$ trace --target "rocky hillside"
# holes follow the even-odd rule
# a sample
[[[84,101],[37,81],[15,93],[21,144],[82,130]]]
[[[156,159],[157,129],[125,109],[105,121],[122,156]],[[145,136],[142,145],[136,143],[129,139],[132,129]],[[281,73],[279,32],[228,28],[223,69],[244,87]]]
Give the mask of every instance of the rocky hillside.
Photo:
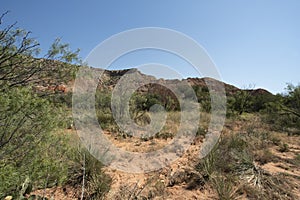
[[[136,69],[126,69],[122,70],[105,70],[104,75],[105,79],[110,81],[108,81],[99,85],[100,87],[104,85],[105,84],[107,84],[111,86],[115,86],[115,85],[120,78],[125,74],[129,72],[138,72],[146,81],[155,79],[155,77],[148,75],[143,74]],[[186,79],[183,79],[183,81],[187,81],[191,86],[197,86],[205,90],[207,89],[206,81],[220,83],[224,84],[225,90],[227,94],[228,95],[232,95],[244,89],[240,89],[234,86],[208,77],[200,78],[190,78],[190,77]],[[244,90],[256,96],[257,95],[271,94],[270,92],[264,89],[250,89]],[[181,80],[175,79],[169,80],[171,79],[159,79],[158,82],[163,84],[166,83],[174,84],[178,84]],[[152,85],[156,88],[157,86]]]
[[[299,199],[299,179],[300,175],[299,162],[300,144],[298,135],[290,135],[286,129],[276,129],[274,119],[278,113],[260,113],[255,109],[264,109],[262,103],[269,101],[269,97],[276,96],[263,89],[244,90],[211,78],[188,78],[184,80],[166,80],[143,74],[136,69],[113,70],[91,69],[98,73],[103,73],[98,83],[98,90],[99,94],[96,99],[97,117],[107,139],[118,148],[131,152],[141,153],[156,151],[171,143],[178,130],[181,114],[177,108],[167,110],[167,120],[163,129],[151,137],[134,137],[123,133],[113,122],[110,107],[110,98],[106,98],[122,79],[126,75],[135,73],[140,79],[130,82],[134,85],[141,81],[153,82],[142,86],[137,90],[139,97],[148,94],[155,94],[161,97],[170,97],[176,99],[173,93],[163,85],[168,84],[174,86],[178,86],[186,80],[193,88],[201,105],[208,108],[202,111],[196,136],[182,156],[167,166],[153,172],[136,174],[119,171],[106,166],[102,168],[104,174],[111,178],[111,183],[107,185],[107,191],[100,196],[104,199],[213,199]],[[208,104],[210,103],[209,92],[206,82],[215,85],[224,84],[228,100],[227,110],[233,111],[227,117],[219,142],[209,155],[203,159],[199,158],[201,145],[205,142],[211,117]],[[77,181],[75,186],[69,184],[58,187],[37,190],[32,193],[55,199],[78,199],[81,191],[82,181]],[[62,94],[71,94],[74,81],[74,77],[69,77],[69,81],[47,82],[42,80],[33,87],[38,92],[49,91]],[[146,124],[150,123],[147,119],[147,108],[136,106],[134,116],[137,123]],[[101,177],[95,176],[98,178],[88,180],[89,186],[93,186],[95,180],[102,188]],[[252,110],[247,110],[246,104],[250,97],[254,97],[251,101]],[[76,135],[76,130],[72,127],[68,130],[71,135]],[[171,99],[165,98],[157,98],[163,104]],[[137,98],[139,104],[143,106],[145,102]],[[93,192],[98,190],[91,187]],[[278,124],[280,128],[283,124]]]
[[[159,90],[165,90],[159,85],[169,84],[174,85],[178,84],[183,81],[187,81],[193,88],[199,87],[200,90],[204,91],[208,91],[206,83],[208,81],[214,85],[224,84],[224,86],[227,96],[231,96],[242,90],[232,85],[207,77],[199,78],[197,77],[180,80],[176,79],[157,79],[153,76],[147,75],[142,73],[136,69],[110,70],[105,70],[98,68],[90,68],[97,73],[102,73],[102,76],[99,80],[98,89],[107,89],[112,90],[119,80],[123,76],[128,73],[136,73],[142,77],[143,81],[156,81],[158,84],[149,84],[140,88],[139,90],[144,92],[149,91],[154,91],[159,94],[163,94]],[[51,79],[49,79],[50,76],[45,75],[44,77],[32,77],[32,79],[36,79],[33,84],[36,91],[41,91],[62,92],[64,93],[72,91],[72,87],[75,79],[75,75],[74,71],[79,67],[70,65],[66,69],[66,74],[62,74],[52,75],[62,71],[56,69],[62,66],[60,61],[49,60],[45,59],[38,59],[42,66],[52,73]],[[263,89],[248,89],[244,90],[255,96],[259,95],[272,94],[268,91]],[[70,70],[71,67],[73,70]]]

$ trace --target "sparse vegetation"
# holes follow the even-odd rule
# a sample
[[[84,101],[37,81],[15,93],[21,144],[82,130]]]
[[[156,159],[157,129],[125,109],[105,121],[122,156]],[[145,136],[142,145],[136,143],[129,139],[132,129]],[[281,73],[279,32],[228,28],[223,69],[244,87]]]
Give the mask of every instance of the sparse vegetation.
[[[254,127],[260,127],[260,125],[248,124],[249,128],[245,127],[246,132],[242,133],[236,133],[224,136],[222,139],[207,156],[196,165],[196,169],[201,175],[207,184],[214,188],[217,194],[219,199],[234,199],[246,195],[250,198],[265,199],[291,199],[295,198],[295,194],[293,193],[292,186],[299,179],[287,178],[289,179],[283,178],[283,174],[275,175],[265,171],[263,166],[273,162],[277,163],[280,159],[272,153],[271,149],[277,149],[276,145],[280,144],[278,151],[283,153],[289,151],[289,147],[286,143],[282,143],[276,136],[269,132],[258,132]],[[297,160],[297,155],[295,155],[295,160]],[[284,170],[290,170],[288,167]]]
[[[299,179],[300,91],[300,85],[296,86],[288,84],[285,93],[274,95],[264,90],[241,90],[232,86],[225,84],[228,99],[227,104],[227,119],[220,140],[209,154],[204,159],[200,160],[197,153],[208,132],[211,119],[211,95],[218,95],[209,91],[203,79],[192,78],[186,79],[192,83],[201,111],[199,124],[194,141],[191,141],[191,147],[182,158],[159,171],[140,176],[138,181],[127,183],[134,175],[125,175],[113,170],[103,172],[103,164],[93,157],[79,142],[74,130],[71,113],[72,99],[72,82],[79,67],[78,51],[72,52],[67,44],[63,44],[57,38],[44,57],[39,58],[38,43],[30,37],[30,32],[16,28],[12,25],[1,29],[0,34],[0,183],[0,199],[10,196],[15,199],[25,199],[32,195],[51,198],[47,189],[62,188],[63,193],[70,189],[74,198],[89,199],[104,199],[110,197],[116,199],[144,199],[171,198],[177,195],[193,194],[193,198],[205,190],[211,192],[214,199],[237,199],[243,197],[247,199],[297,199],[295,192],[299,187]],[[138,89],[131,97],[129,104],[130,116],[137,125],[146,126],[151,123],[151,106],[160,105],[166,112],[166,123],[160,131],[148,137],[146,133],[137,139],[120,129],[114,119],[111,106],[112,90],[120,78],[126,71],[124,71],[106,71],[107,80],[99,84],[95,96],[96,116],[107,137],[119,147],[136,152],[149,152],[160,149],[176,137],[180,123],[182,106],[172,91],[158,84],[148,84]],[[184,97],[193,97],[192,92],[178,86]],[[114,182],[115,179],[123,184],[118,185]],[[176,86],[179,80],[171,81]],[[112,189],[111,183],[118,186]],[[0,24],[5,15],[0,18]],[[172,191],[178,189],[179,193]],[[122,104],[121,100],[116,104]]]

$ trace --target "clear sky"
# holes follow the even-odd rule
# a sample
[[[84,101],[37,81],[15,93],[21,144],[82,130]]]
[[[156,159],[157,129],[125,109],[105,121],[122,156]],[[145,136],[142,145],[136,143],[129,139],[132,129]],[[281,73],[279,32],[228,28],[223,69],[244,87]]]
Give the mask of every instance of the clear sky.
[[[265,88],[274,93],[283,92],[287,83],[299,84],[300,80],[300,0],[190,0],[186,1],[174,0],[109,0],[105,1],[99,0],[68,0],[46,0],[42,1],[36,0],[19,1],[15,0],[0,0],[0,13],[10,9],[11,13],[5,18],[5,23],[18,22],[18,26],[33,32],[32,36],[40,42],[43,50],[47,49],[56,37],[62,37],[64,42],[70,43],[71,47],[81,49],[80,56],[84,59],[93,48],[108,37],[128,29],[144,27],[160,27],[174,29],[191,37],[205,48],[217,66],[223,81],[241,87],[245,87],[252,83],[257,87]],[[186,77],[195,75],[188,65],[176,57],[155,51],[146,51],[130,55],[126,59],[121,58],[113,64],[113,68],[128,68],[145,63],[156,62],[173,66],[181,72]]]

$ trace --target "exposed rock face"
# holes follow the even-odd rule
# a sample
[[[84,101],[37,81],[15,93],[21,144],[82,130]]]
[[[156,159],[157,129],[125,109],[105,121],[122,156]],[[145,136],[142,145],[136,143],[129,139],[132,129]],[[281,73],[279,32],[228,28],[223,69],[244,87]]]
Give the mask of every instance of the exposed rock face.
[[[40,86],[42,85],[33,86],[33,90],[36,92],[42,92],[59,93],[65,93],[69,92],[70,88],[64,84],[58,84],[60,85],[56,85]]]
[[[143,74],[136,69],[126,69],[122,70],[105,70],[103,74],[103,80],[106,80],[104,84],[107,84],[111,86],[111,90],[117,83],[120,78],[127,73],[139,73],[139,75],[143,76],[144,80],[146,81],[153,80],[157,80],[157,84],[149,84],[142,87],[139,90],[143,92],[147,92],[149,91],[151,92],[156,91],[156,92],[161,90],[163,86],[161,85],[166,84],[176,85],[178,84],[182,81],[186,81],[192,86],[199,86],[202,90],[202,88],[206,88],[207,90],[207,82],[208,82],[214,87],[215,85],[224,84],[225,90],[227,95],[232,95],[236,93],[237,92],[243,90],[234,86],[208,77],[200,78],[189,78],[181,80],[175,79],[169,80],[171,79],[157,79],[154,77],[149,75]],[[252,95],[257,96],[255,95],[271,94],[271,93],[264,89],[255,89],[251,90],[247,90],[245,91],[251,92]],[[102,83],[99,83],[98,87],[102,87]]]
[[[120,79],[123,76],[128,73],[138,73],[138,75],[142,76],[145,82],[150,81],[156,80],[156,84],[148,84],[139,88],[139,92],[147,93],[148,92],[155,93],[159,95],[165,95],[167,90],[163,85],[167,85],[169,84],[174,86],[179,85],[182,81],[186,81],[192,86],[197,86],[201,89],[208,90],[206,82],[209,82],[211,86],[217,85],[224,84],[225,89],[228,96],[232,95],[241,90],[233,85],[227,84],[209,77],[199,78],[189,78],[181,80],[175,79],[171,80],[167,79],[157,79],[153,76],[142,74],[138,69],[132,68],[134,69],[112,70],[106,70],[99,68],[95,68],[89,67],[96,72],[103,75],[99,78],[98,89],[106,89],[113,90],[113,89]],[[59,82],[59,80],[40,80],[39,83],[34,84],[33,90],[39,92],[45,92],[45,91],[65,93],[72,91],[74,80],[67,82]],[[262,89],[256,89],[254,90],[245,90],[255,96],[259,95],[268,94],[272,94],[266,90]],[[58,61],[44,60],[43,61],[48,68],[55,70],[55,66],[59,64]],[[169,91],[167,95],[172,95]],[[69,79],[72,79],[70,75]]]

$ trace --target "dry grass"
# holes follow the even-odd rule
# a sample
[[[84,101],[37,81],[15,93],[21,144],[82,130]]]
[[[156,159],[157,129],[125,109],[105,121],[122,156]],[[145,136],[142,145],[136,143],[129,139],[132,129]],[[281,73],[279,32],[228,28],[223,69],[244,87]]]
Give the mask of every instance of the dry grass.
[[[229,199],[297,199],[297,193],[295,189],[300,185],[299,178],[297,174],[299,170],[299,159],[300,139],[296,136],[289,136],[284,133],[272,131],[269,126],[263,123],[258,115],[248,114],[239,117],[227,119],[220,141],[211,153],[197,164],[196,168],[183,168],[183,165],[193,167],[193,161],[197,161],[197,153],[189,153],[185,155],[182,160],[178,161],[170,166],[166,167],[167,172],[153,172],[159,178],[149,183],[150,178],[145,174],[143,179],[139,178],[130,184],[120,184],[119,191],[119,199],[155,199],[198,198],[202,195],[208,193],[212,195],[208,198]],[[156,150],[162,148],[172,141],[178,130],[179,126],[180,116],[180,112],[169,112],[166,123],[163,129],[153,137],[147,138],[121,137],[117,137],[108,132],[107,135],[113,142],[117,146],[126,150],[136,152],[147,152]],[[200,143],[205,136],[209,125],[211,115],[207,113],[202,113],[199,123],[200,124],[196,138],[202,138],[192,143],[192,146],[200,145]],[[273,172],[264,166],[271,166],[270,163],[281,164],[284,169],[277,166]]]

